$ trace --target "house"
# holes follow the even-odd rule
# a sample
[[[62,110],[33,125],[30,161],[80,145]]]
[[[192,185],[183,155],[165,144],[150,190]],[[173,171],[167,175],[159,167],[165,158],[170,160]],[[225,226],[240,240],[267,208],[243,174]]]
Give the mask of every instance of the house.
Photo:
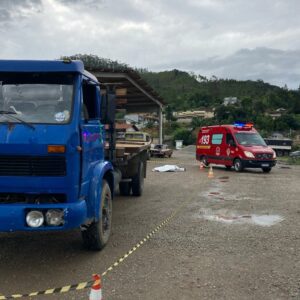
[[[149,122],[153,122],[154,124],[158,124],[159,120],[157,116],[153,114],[149,114],[141,113],[139,114],[129,114],[125,115],[125,120],[126,120],[135,124],[138,128],[142,128],[146,126]]]
[[[177,121],[181,123],[189,123],[191,122],[193,118],[200,118],[205,119],[212,118],[214,117],[214,113],[213,111],[199,110],[197,111],[193,111],[175,112],[174,111],[173,116],[176,117]]]
[[[285,114],[286,110],[287,109],[281,108],[279,108],[273,111],[269,111],[264,114],[267,116],[269,116],[274,120],[280,117],[284,114]]]
[[[223,100],[223,105],[225,106],[230,105],[234,105],[239,103],[241,101],[236,97],[225,97]]]

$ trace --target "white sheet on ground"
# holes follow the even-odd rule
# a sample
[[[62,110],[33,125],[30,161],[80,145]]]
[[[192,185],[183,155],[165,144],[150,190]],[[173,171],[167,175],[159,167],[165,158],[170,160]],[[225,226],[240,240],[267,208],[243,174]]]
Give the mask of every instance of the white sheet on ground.
[[[185,171],[185,168],[178,167],[177,165],[163,165],[165,166],[156,167],[151,170],[154,172],[172,172]]]

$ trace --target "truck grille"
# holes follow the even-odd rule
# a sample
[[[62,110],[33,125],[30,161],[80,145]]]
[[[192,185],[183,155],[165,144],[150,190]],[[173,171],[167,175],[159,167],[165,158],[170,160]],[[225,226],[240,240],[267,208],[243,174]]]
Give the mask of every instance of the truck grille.
[[[257,155],[256,153],[256,158],[259,159],[272,159],[273,155],[268,153],[258,153]]]
[[[0,176],[66,176],[66,161],[65,157],[61,156],[6,156],[0,155]]]
[[[12,193],[0,193],[0,204],[12,204],[16,203],[31,204],[50,204],[65,203],[66,201],[66,195],[64,194],[36,194]]]

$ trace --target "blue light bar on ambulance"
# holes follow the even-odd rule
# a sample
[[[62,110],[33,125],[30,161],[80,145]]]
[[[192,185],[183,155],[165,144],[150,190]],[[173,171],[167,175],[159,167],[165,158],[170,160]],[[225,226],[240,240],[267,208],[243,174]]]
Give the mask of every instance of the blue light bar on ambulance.
[[[234,125],[234,127],[242,129],[251,129],[253,127],[253,123],[249,122],[235,122]]]

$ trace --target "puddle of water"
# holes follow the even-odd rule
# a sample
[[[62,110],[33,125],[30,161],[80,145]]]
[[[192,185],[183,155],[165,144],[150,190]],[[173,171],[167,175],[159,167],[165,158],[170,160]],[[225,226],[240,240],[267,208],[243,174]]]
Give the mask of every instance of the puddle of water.
[[[252,220],[256,225],[265,226],[271,226],[276,224],[284,220],[284,218],[278,215],[252,215]]]
[[[205,211],[201,214],[203,218],[207,220],[220,222],[230,224],[252,224],[261,226],[268,227],[272,226],[284,220],[284,218],[279,215],[258,215],[254,214],[246,215],[239,215],[227,212],[221,211],[213,213],[214,212],[207,210],[209,211]]]

